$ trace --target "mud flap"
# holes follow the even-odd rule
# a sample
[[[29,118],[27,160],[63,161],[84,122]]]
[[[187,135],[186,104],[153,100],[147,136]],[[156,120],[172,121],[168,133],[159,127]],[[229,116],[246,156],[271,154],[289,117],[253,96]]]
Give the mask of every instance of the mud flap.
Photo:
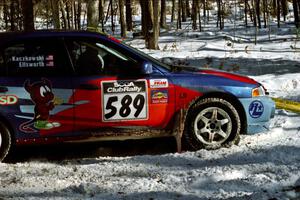
[[[181,153],[182,149],[182,138],[184,129],[185,113],[183,109],[181,109],[177,115],[175,120],[175,124],[173,132],[174,134],[175,140],[176,138],[177,152],[180,153]]]

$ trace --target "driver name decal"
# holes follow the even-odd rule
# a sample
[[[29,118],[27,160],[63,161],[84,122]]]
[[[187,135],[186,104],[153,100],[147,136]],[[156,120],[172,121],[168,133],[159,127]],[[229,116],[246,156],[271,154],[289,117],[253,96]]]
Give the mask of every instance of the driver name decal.
[[[114,81],[104,81],[100,84],[102,84],[102,119],[106,122],[119,120],[140,120],[147,119],[148,115],[147,96],[147,84],[146,80],[116,80]]]

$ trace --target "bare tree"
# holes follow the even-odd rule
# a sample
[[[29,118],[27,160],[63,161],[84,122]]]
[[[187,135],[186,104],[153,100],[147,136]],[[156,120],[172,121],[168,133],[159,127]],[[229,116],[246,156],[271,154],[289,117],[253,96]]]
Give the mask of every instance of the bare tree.
[[[24,30],[26,31],[30,31],[34,30],[34,25],[33,8],[33,4],[32,0],[22,0],[21,2],[23,18],[23,22]]]
[[[82,4],[81,0],[78,0],[77,9],[77,17],[76,18],[77,22],[76,20],[77,25],[77,29],[81,29],[81,15],[82,7],[81,2]]]
[[[153,7],[153,29],[150,33],[150,36],[148,42],[148,48],[151,49],[159,49],[158,42],[160,26],[160,19],[159,21],[160,15],[160,0],[150,0],[154,2],[152,3]]]
[[[186,5],[186,1],[184,0],[179,0],[181,1],[181,5],[182,13],[181,11],[182,15],[182,22],[186,22],[187,20]]]
[[[98,24],[98,16],[99,18],[98,9],[98,5],[99,1],[97,0],[88,0],[87,3],[87,27],[90,28],[97,28]]]
[[[177,12],[178,10],[177,17],[177,29],[181,29],[182,28],[181,24],[182,20],[181,21],[182,13],[182,0],[178,0],[178,8]]]
[[[165,28],[166,26],[166,0],[161,0],[161,13],[160,22],[160,26]]]
[[[257,18],[258,28],[260,29],[261,28],[261,24],[260,11],[260,0],[256,0],[255,3],[256,14]]]
[[[244,10],[245,24],[246,28],[248,24],[248,14],[247,16],[248,10],[248,0],[244,0]]]
[[[268,14],[267,0],[263,0],[263,16],[264,24],[264,28],[267,28],[267,14],[268,16],[267,12]]]
[[[192,3],[192,14],[191,12],[192,20],[192,26],[193,30],[197,30],[197,18],[198,8],[197,3],[198,5],[198,0],[193,0]]]
[[[60,0],[58,1],[60,9],[62,14],[63,26],[64,29],[67,29],[67,20],[65,8],[64,4],[62,0]]]
[[[149,34],[149,30],[153,29],[152,28],[152,23],[151,19],[152,20],[150,16],[148,7],[149,5],[149,1],[140,0],[141,11],[142,17],[142,33],[145,38],[145,39],[149,37],[148,34]]]
[[[222,0],[217,0],[218,13],[217,16],[217,27],[221,28],[219,29],[222,30],[223,30],[223,18],[222,20],[223,13],[222,4]]]
[[[281,7],[282,15],[284,19],[284,21],[286,21],[286,17],[288,13],[288,9],[287,0],[281,0]]]
[[[127,31],[131,31],[133,30],[132,19],[132,13],[131,0],[126,0],[126,19]]]
[[[172,0],[172,7],[171,18],[171,22],[174,22],[175,16],[176,0]]]
[[[119,11],[120,17],[121,33],[121,37],[124,37],[125,39],[126,35],[126,25],[124,13],[124,0],[119,0]]]
[[[280,6],[280,0],[277,0],[277,25],[279,29],[280,25],[280,16],[281,12],[280,9],[281,11]]]
[[[188,0],[186,0],[186,4],[185,2],[186,6],[186,13],[187,17],[191,17],[190,5],[190,1]]]
[[[71,19],[72,17],[70,5],[70,1],[66,1],[68,2],[65,2],[66,19],[68,20],[66,20],[67,24],[67,29],[72,29],[72,19]]]
[[[300,8],[299,10],[300,2],[299,4],[298,0],[293,0],[293,5],[294,17],[295,25],[298,29],[300,27],[299,16],[299,12]]]
[[[60,29],[60,25],[59,10],[59,5],[56,0],[51,0],[51,8],[52,14],[53,24],[55,29]]]
[[[5,24],[5,29],[8,30],[9,25],[8,27],[9,21],[9,14],[8,9],[9,9],[7,5],[8,5],[7,2],[8,4],[7,0],[4,0],[3,12],[3,16]]]
[[[114,34],[115,29],[114,18],[114,11],[113,0],[110,0],[109,7],[110,5],[110,9],[111,23],[111,29]]]
[[[99,0],[99,21],[101,25],[101,29],[103,33],[104,31],[104,23],[105,17],[104,8],[104,4],[105,0]]]
[[[10,21],[10,25],[11,25],[10,29],[11,31],[15,31],[17,30],[16,21],[16,6],[17,2],[14,0],[12,0],[10,4],[10,17],[9,15]]]

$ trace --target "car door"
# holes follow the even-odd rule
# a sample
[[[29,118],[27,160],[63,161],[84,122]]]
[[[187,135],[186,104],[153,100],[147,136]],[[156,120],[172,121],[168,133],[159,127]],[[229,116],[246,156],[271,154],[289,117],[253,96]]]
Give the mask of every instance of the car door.
[[[75,105],[74,111],[75,113],[75,129],[78,131],[100,130],[104,128],[141,128],[150,127],[160,129],[165,128],[170,119],[174,108],[174,104],[170,97],[174,94],[172,87],[167,78],[161,73],[155,71],[151,74],[146,74],[140,73],[143,64],[143,60],[138,60],[137,56],[133,56],[123,48],[113,41],[97,39],[69,38],[66,40],[76,73],[74,80],[74,85],[75,89],[74,96],[74,102],[83,102],[79,105]],[[94,131],[94,133],[105,134],[101,131]]]
[[[0,99],[6,100],[0,108],[2,113],[5,113],[6,117],[10,122],[15,130],[16,138],[20,140],[23,139],[57,136],[64,136],[71,135],[73,130],[73,121],[72,76],[73,71],[70,64],[67,53],[63,44],[62,39],[53,37],[37,38],[24,37],[9,43],[2,49],[0,63],[1,71],[0,86]]]

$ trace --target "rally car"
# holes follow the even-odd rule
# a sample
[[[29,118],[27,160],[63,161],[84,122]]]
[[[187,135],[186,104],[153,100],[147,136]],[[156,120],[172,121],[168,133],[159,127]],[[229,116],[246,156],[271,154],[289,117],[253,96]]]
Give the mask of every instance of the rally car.
[[[188,67],[172,66],[160,62],[112,37],[98,33],[83,31],[37,31],[31,32],[0,33],[0,160],[3,160],[15,145],[52,143],[59,142],[135,139],[154,137],[175,136],[180,151],[182,138],[187,148],[195,150],[202,148],[215,148],[239,143],[239,134],[260,130],[260,126],[265,128],[274,114],[275,106],[262,85],[250,78],[220,71]]]

